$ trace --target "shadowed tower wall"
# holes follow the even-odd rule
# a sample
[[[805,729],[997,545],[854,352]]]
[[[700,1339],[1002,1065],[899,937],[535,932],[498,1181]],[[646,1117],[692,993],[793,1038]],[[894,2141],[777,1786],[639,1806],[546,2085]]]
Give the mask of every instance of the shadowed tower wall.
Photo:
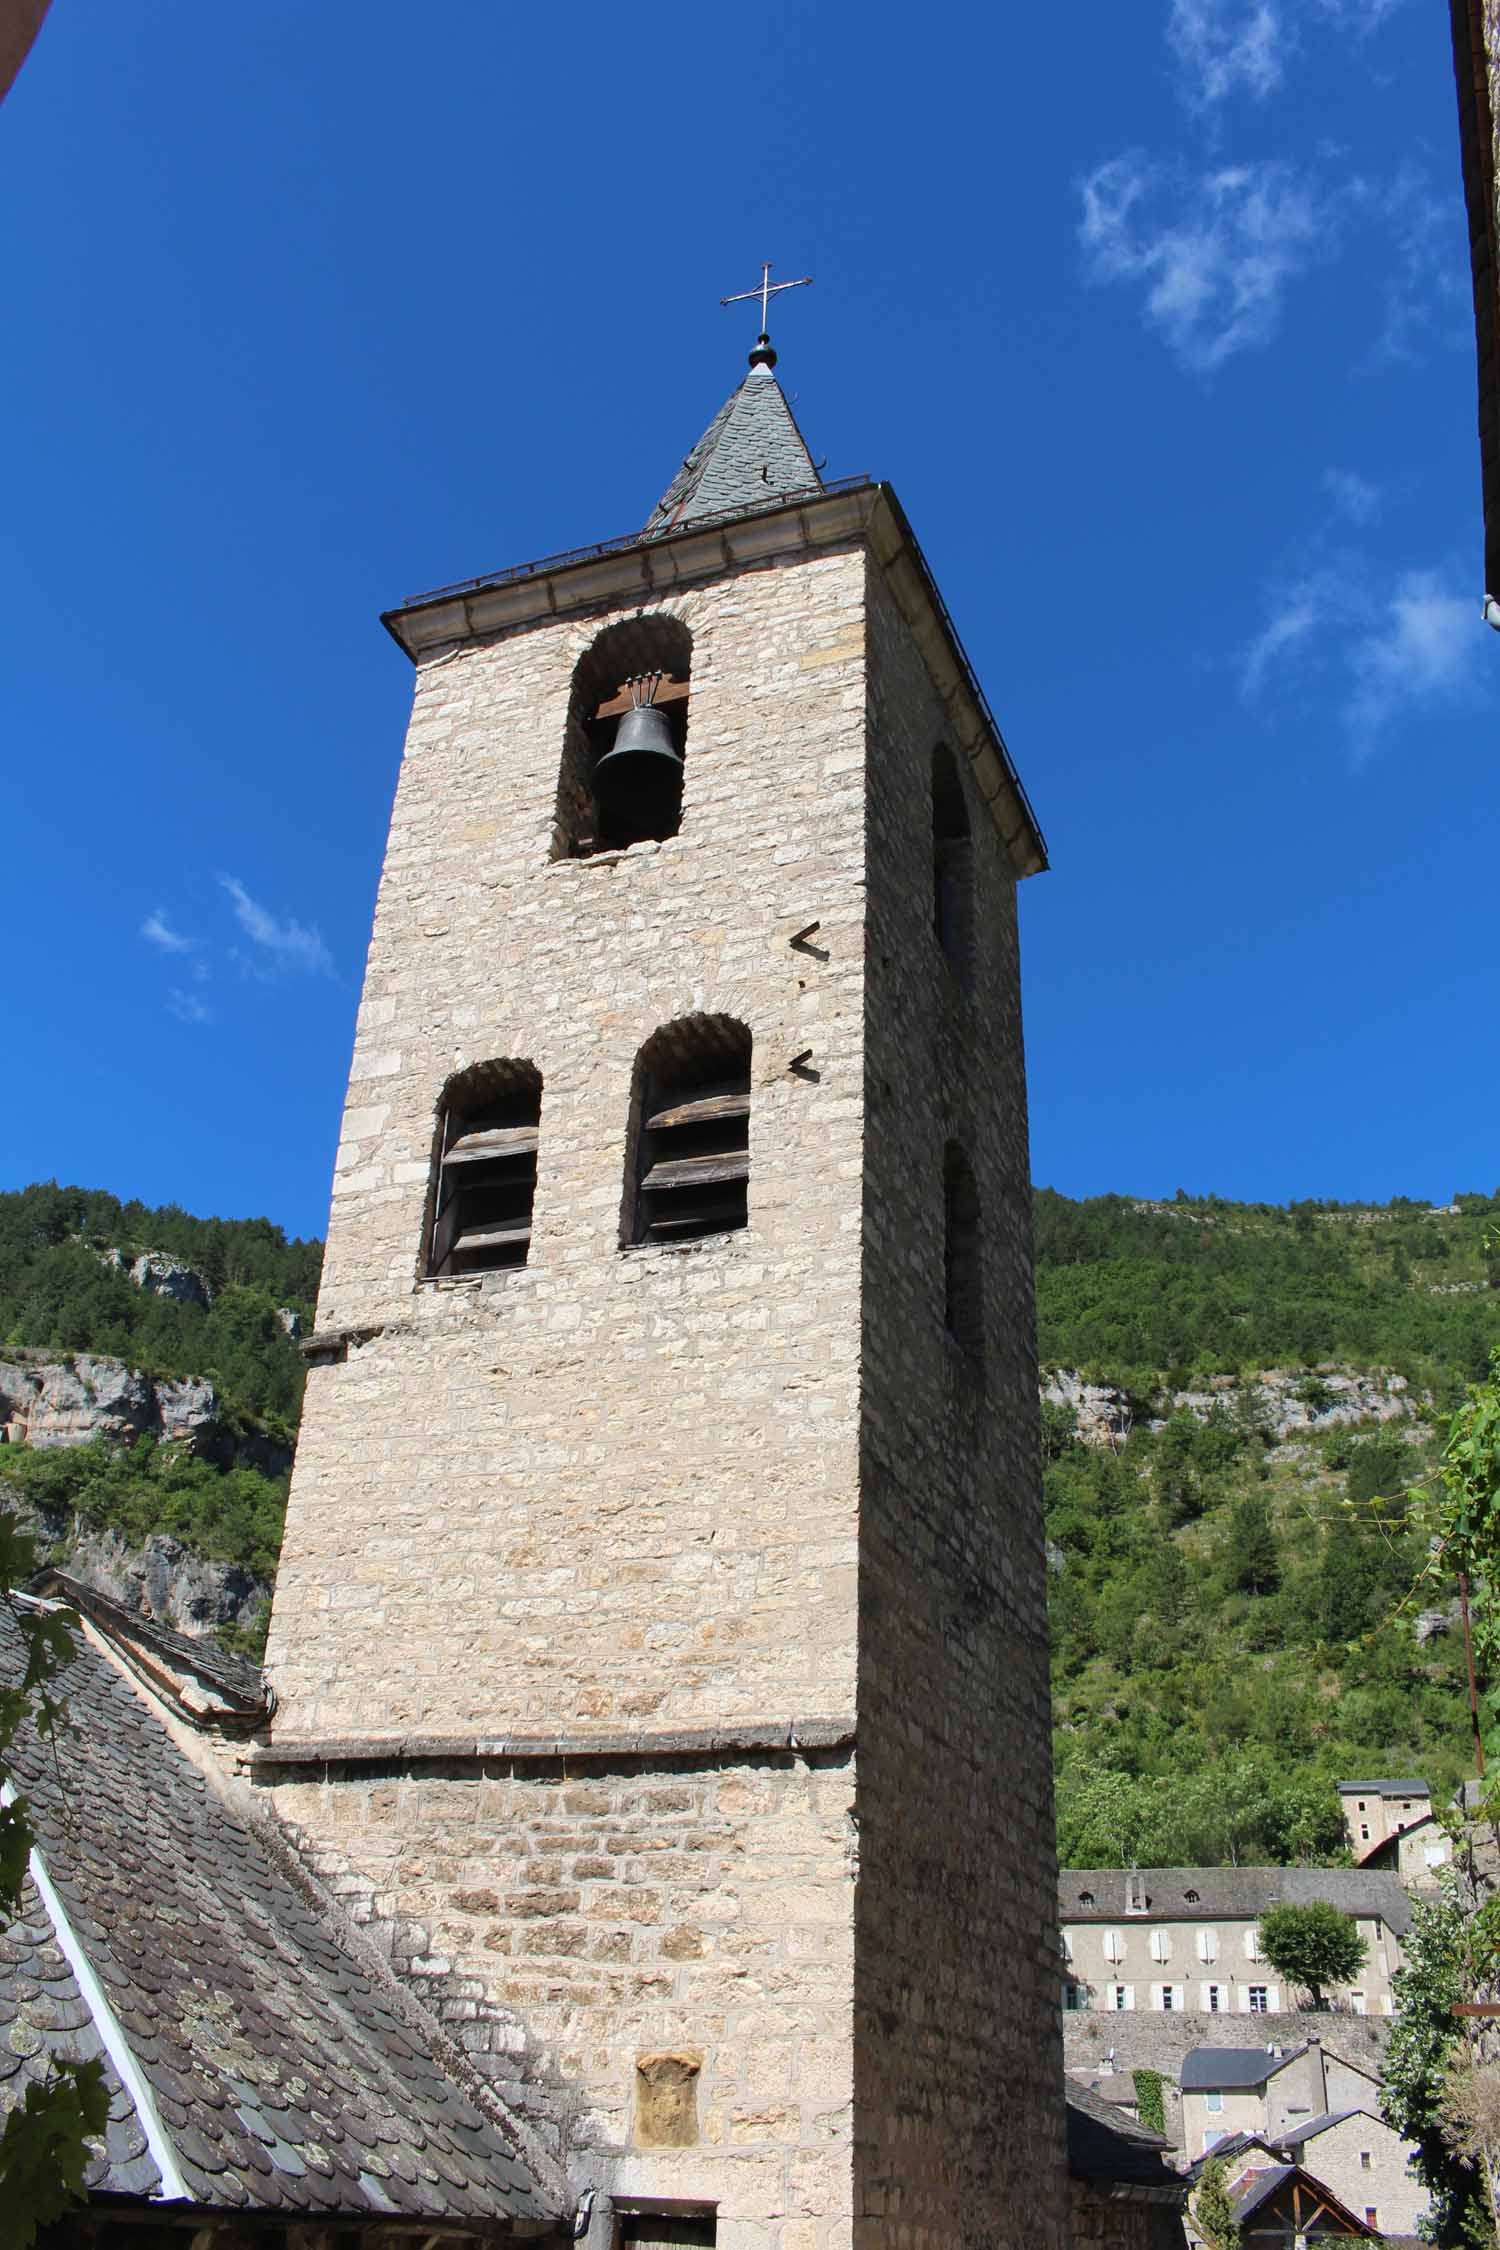
[[[1054,1987],[1034,1980],[1048,1862],[1045,1705],[1036,1668],[1041,1579],[1011,876],[965,758],[984,901],[972,1008],[934,1012],[930,767],[938,694],[895,594],[909,533],[881,487],[568,569],[406,626],[419,674],[366,975],[268,1664],[280,1701],[253,1768],[323,1871],[571,2172],[599,2189],[597,2250],[617,2209],[662,2198],[716,2211],[723,2250],[1019,2235],[1015,2210],[964,2201],[1028,2164],[1027,2239],[1059,2241],[1062,2178]],[[692,642],[681,832],[590,857],[556,856],[559,778],[578,667],[606,625],[666,619]],[[742,1026],[750,1045],[748,1224],[678,1246],[620,1244],[639,1053],[660,1027],[707,1016]],[[444,1089],[477,1064],[523,1062],[541,1082],[536,1191],[526,1263],[468,1280],[424,1276]],[[942,1150],[952,1114],[968,1129],[986,1239],[984,1380],[958,1398],[943,1354]],[[989,1981],[1003,1947],[1022,1949],[1008,2000]]]

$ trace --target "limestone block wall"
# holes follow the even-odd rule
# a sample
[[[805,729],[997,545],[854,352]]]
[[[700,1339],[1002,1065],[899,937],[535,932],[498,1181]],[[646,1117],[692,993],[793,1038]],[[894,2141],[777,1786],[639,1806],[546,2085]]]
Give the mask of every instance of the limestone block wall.
[[[274,1804],[322,1875],[447,2023],[500,2093],[558,2155],[579,2187],[720,2204],[719,2250],[830,2250],[849,2241],[851,2198],[853,1775],[848,1752],[660,1765],[594,1759],[577,1771],[533,1761],[442,1765],[380,1776],[350,1767],[274,1786]],[[660,2083],[687,2101],[665,2146],[644,2088]],[[598,2241],[609,2242],[607,2202],[600,2200]]]
[[[1137,2010],[1133,2012],[1071,2011],[1062,2017],[1067,2069],[1079,2075],[1107,2068],[1121,2072],[1150,2067],[1177,2081],[1184,2056],[1195,2046],[1278,2048],[1287,2053],[1316,2037],[1324,2040],[1331,2103],[1347,2107],[1354,2096],[1335,2079],[1336,2054],[1344,2054],[1364,2072],[1379,2075],[1390,2027],[1389,2019],[1323,2011],[1241,2016],[1198,2012],[1160,2013]]]
[[[856,1945],[856,2240],[871,2245],[1012,2239],[1059,2244],[1067,2227],[1044,1580],[1030,1254],[1029,1191],[1013,873],[967,774],[977,907],[974,977],[964,992],[933,935],[931,757],[945,725],[936,693],[879,581],[870,589],[867,998],[858,1796],[861,1862]],[[980,1192],[984,1351],[977,1367],[945,1331],[943,1150],[949,1136],[964,1145]]]
[[[336,1175],[318,1328],[353,1331],[346,1362],[311,1370],[267,1659],[280,1701],[277,1737],[466,1732],[531,1735],[851,1712],[854,1689],[863,998],[864,567],[862,553],[837,551],[732,573],[661,604],[694,635],[683,821],[677,838],[583,860],[548,856],[574,665],[617,610],[553,618],[422,664],[372,938]],[[695,1012],[734,1015],[754,1036],[748,1228],[685,1248],[618,1248],[632,1063],[657,1026]],[[544,1078],[533,1243],[526,1268],[448,1285],[418,1278],[439,1100],[450,1073],[500,1056],[529,1059]],[[816,954],[788,941],[817,920]]]

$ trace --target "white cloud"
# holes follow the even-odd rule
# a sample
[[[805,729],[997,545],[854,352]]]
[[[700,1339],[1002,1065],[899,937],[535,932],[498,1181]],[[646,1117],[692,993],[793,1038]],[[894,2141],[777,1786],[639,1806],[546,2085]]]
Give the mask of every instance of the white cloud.
[[[220,875],[220,883],[232,900],[236,922],[264,958],[277,968],[332,977],[335,973],[331,954],[316,927],[305,927],[292,918],[281,922],[249,895],[242,883],[232,876]]]
[[[1358,756],[1368,755],[1388,726],[1416,705],[1461,697],[1469,685],[1469,670],[1483,636],[1477,601],[1446,588],[1433,571],[1407,570],[1378,605],[1374,627],[1355,641],[1348,656],[1354,683],[1344,712]]]
[[[1337,225],[1337,206],[1316,183],[1280,161],[1223,167],[1189,180],[1138,152],[1131,152],[1103,164],[1082,183],[1083,213],[1079,234],[1092,279],[1144,284],[1144,315],[1188,369],[1209,374],[1238,352],[1267,344],[1277,331],[1288,284],[1328,250]]]
[[[1462,198],[1436,191],[1424,166],[1405,161],[1391,180],[1376,187],[1357,181],[1351,193],[1385,229],[1388,244],[1383,261],[1383,326],[1374,351],[1377,361],[1414,360],[1436,333],[1449,332],[1452,341],[1472,342],[1468,270]]]
[[[207,1025],[215,1021],[213,1011],[199,995],[179,987],[171,987],[168,994],[167,1005],[171,1013],[185,1023],[193,1025]]]
[[[179,954],[191,951],[196,941],[171,928],[166,909],[158,908],[150,913],[142,925],[139,933],[142,938],[167,953]]]
[[[1419,568],[1385,573],[1356,553],[1343,553],[1274,582],[1268,592],[1266,621],[1240,655],[1240,688],[1246,702],[1295,688],[1337,706],[1356,763],[1368,757],[1392,727],[1437,704],[1459,702],[1471,691],[1484,638],[1476,600],[1458,592],[1436,571]]]
[[[1383,495],[1380,487],[1357,472],[1330,467],[1323,476],[1323,487],[1331,496],[1336,512],[1354,526],[1364,526],[1375,520],[1383,506]]]
[[[1181,88],[1190,108],[1209,109],[1240,87],[1256,99],[1263,99],[1281,82],[1289,34],[1277,7],[1264,0],[1247,9],[1241,0],[1172,0],[1166,36],[1179,66]]]
[[[1332,570],[1314,570],[1301,577],[1281,582],[1272,590],[1267,621],[1242,654],[1240,665],[1240,689],[1246,700],[1254,700],[1273,674],[1286,673],[1300,659],[1310,654],[1313,638],[1338,619],[1341,607],[1340,580]]]

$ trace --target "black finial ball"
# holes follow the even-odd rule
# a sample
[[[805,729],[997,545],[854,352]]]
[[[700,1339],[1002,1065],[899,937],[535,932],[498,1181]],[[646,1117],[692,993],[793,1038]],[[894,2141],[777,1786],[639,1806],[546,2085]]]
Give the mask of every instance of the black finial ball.
[[[770,342],[768,333],[762,332],[758,337],[756,346],[749,355],[749,364],[752,368],[762,365],[772,369],[776,365],[778,356]]]

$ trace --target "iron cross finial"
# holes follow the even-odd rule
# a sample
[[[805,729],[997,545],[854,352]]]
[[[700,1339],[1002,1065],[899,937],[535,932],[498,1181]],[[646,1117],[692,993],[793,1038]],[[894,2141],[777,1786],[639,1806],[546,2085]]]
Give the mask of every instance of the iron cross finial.
[[[755,350],[749,355],[750,366],[763,365],[774,368],[777,356],[770,344],[768,329],[769,296],[793,288],[810,285],[813,277],[809,276],[776,283],[770,281],[771,261],[764,261],[761,283],[752,290],[721,298],[721,307],[759,298],[762,312],[761,329]]]

